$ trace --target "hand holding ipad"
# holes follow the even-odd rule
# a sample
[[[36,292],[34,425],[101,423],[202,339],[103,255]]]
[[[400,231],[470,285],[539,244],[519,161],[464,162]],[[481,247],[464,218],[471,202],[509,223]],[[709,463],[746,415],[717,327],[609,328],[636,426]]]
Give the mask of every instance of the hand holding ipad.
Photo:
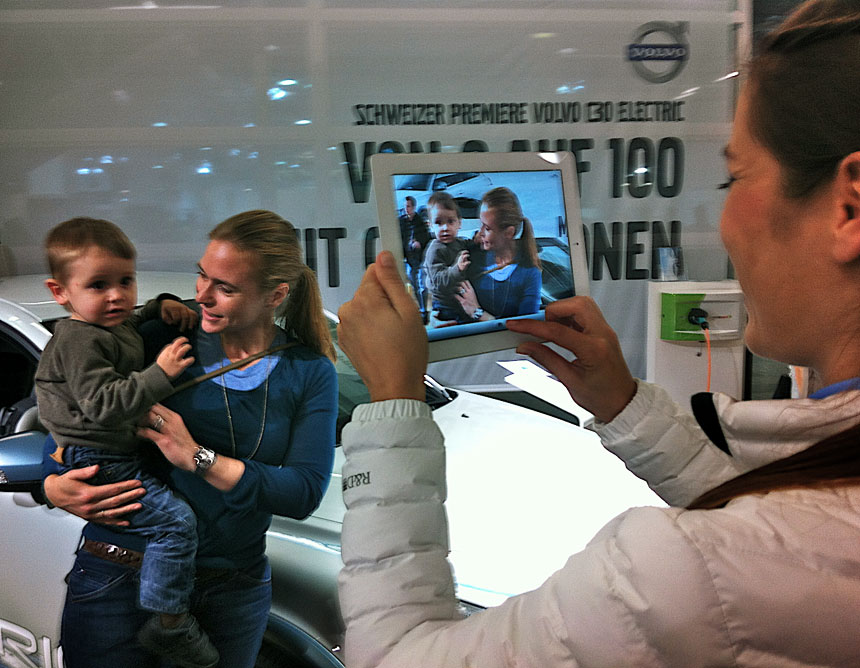
[[[574,162],[570,153],[519,153],[375,154],[371,159],[372,180],[378,209],[380,236],[384,248],[392,252],[424,318],[432,361],[515,347],[524,337],[507,330],[504,323],[511,318],[542,318],[546,304],[577,294],[588,294],[588,277]]]

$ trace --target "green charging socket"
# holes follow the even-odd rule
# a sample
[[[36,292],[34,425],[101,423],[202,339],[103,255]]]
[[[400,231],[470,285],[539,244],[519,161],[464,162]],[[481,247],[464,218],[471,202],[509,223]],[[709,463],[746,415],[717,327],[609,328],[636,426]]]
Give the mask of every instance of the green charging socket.
[[[661,293],[661,339],[669,341],[705,341],[705,336],[700,326],[689,321],[688,316],[691,309],[700,308],[705,298],[705,294],[683,294]]]

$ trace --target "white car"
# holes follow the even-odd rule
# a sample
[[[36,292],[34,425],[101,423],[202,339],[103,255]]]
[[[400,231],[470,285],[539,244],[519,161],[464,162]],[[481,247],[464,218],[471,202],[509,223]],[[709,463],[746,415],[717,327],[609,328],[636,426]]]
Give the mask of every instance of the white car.
[[[629,474],[618,460],[602,449],[595,435],[570,423],[501,401],[441,387],[428,377],[427,396],[446,439],[452,563],[460,599],[468,612],[495,605],[511,596],[534,588],[584,545],[604,522],[632,505],[661,504],[645,484]],[[66,315],[42,285],[43,276],[0,277],[0,435],[0,480],[0,563],[4,564],[0,593],[0,668],[62,668],[62,650],[58,647],[61,610],[65,592],[64,577],[71,566],[83,522],[79,518],[37,502],[44,437],[34,408],[17,412],[11,407],[32,394],[32,380],[39,354],[51,336],[52,322]],[[336,576],[341,567],[340,536],[344,509],[341,492],[342,451],[337,449],[332,482],[318,510],[304,522],[276,516],[268,533],[267,550],[273,569],[274,597],[269,626],[257,665],[308,668],[338,668],[343,626],[337,601]],[[166,292],[192,298],[195,276],[187,274],[140,272],[138,278],[141,297]],[[366,389],[345,357],[339,353],[337,368],[340,387],[340,427],[348,421],[354,406],[367,400]]]
[[[429,222],[429,216],[427,210],[427,201],[434,192],[445,191],[452,196],[461,208],[461,215],[465,218],[477,219],[482,197],[494,185],[487,175],[475,172],[431,174],[413,174],[395,177],[395,205],[401,208],[402,215],[406,196],[413,196],[416,201],[416,212]]]

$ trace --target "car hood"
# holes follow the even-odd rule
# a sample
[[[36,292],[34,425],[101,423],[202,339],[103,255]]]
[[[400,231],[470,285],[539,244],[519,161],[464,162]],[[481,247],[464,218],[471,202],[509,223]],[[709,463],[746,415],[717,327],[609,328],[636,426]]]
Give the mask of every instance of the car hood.
[[[508,403],[458,390],[454,401],[434,411],[434,419],[446,435],[448,497],[446,504],[450,533],[450,555],[460,599],[486,607],[498,605],[510,596],[534,589],[564,564],[569,556],[581,550],[606,522],[632,506],[665,505],[642,481],[633,476],[615,456],[603,449],[595,433],[557,419]],[[340,471],[343,461],[342,450],[338,448],[332,489],[315,515],[341,522],[344,510],[340,488]]]

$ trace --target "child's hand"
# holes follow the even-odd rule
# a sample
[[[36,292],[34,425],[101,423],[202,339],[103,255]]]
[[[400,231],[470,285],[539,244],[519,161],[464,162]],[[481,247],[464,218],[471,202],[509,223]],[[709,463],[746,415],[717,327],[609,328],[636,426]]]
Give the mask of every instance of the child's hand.
[[[160,302],[161,309],[160,314],[161,320],[167,324],[178,326],[180,332],[195,328],[199,317],[197,312],[178,301],[170,299],[165,299]]]
[[[186,337],[178,337],[162,349],[157,358],[156,363],[165,373],[168,377],[172,380],[179,376],[183,370],[192,364],[194,360],[194,357],[187,356],[191,349],[191,346]]]
[[[469,267],[471,262],[470,255],[468,250],[464,250],[459,253],[457,260],[457,266],[460,271],[463,272]]]

